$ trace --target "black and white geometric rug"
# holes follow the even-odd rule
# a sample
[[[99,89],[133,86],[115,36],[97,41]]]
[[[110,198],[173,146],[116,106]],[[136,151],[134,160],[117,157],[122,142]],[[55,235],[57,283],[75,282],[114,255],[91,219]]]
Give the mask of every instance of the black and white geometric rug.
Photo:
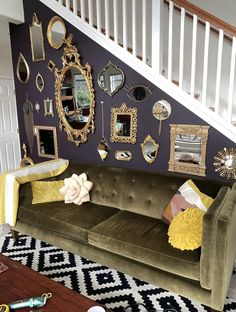
[[[9,234],[4,237],[0,237],[0,249],[1,253],[21,263],[78,292],[102,304],[116,312],[123,312],[128,305],[135,306],[136,302],[142,304],[148,308],[148,310],[155,309],[158,311],[171,308],[182,312],[202,312],[209,311],[209,309],[198,303],[178,295],[144,282],[101,265],[53,246],[25,235],[20,235],[18,241],[14,244],[12,237]],[[236,311],[236,300],[229,297],[226,300],[224,311]],[[133,311],[141,311],[137,307]]]

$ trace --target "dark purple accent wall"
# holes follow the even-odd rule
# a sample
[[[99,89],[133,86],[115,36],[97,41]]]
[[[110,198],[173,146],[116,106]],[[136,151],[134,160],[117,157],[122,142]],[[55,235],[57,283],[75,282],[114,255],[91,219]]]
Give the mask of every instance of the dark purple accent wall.
[[[38,114],[34,109],[34,125],[57,126],[59,157],[66,158],[74,161],[86,163],[110,165],[118,167],[124,167],[171,174],[168,170],[169,152],[170,147],[169,138],[169,123],[184,124],[206,125],[206,123],[181,105],[135,71],[90,39],[77,29],[65,21],[68,34],[73,33],[73,41],[79,51],[82,64],[89,63],[92,67],[92,72],[96,103],[95,114],[95,134],[89,134],[88,141],[76,147],[74,143],[68,141],[66,132],[59,129],[59,120],[55,105],[54,86],[54,75],[47,67],[49,60],[53,61],[58,68],[62,68],[61,57],[64,51],[62,46],[58,51],[49,45],[46,32],[48,23],[55,13],[36,0],[24,0],[25,14],[25,23],[21,25],[11,25],[10,30],[12,47],[13,65],[15,69],[20,51],[26,57],[30,70],[30,78],[27,84],[20,83],[15,74],[15,81],[17,104],[21,143],[27,143],[24,126],[24,120],[22,107],[28,93],[29,100],[35,105],[36,101],[40,102],[41,108]],[[125,73],[125,85],[136,84],[142,84],[150,87],[152,91],[151,96],[143,102],[137,103],[131,100],[123,88],[111,97],[98,87],[97,80],[98,73],[110,60],[119,67]],[[136,144],[110,143],[110,116],[112,107],[119,107],[124,101],[128,107],[137,107],[138,123],[137,140]],[[225,147],[232,147],[236,145],[210,126],[207,149],[206,177],[210,179],[224,181],[214,170],[213,159],[215,153]],[[29,28],[34,11],[43,25],[44,41],[46,60],[38,62],[32,62],[29,33]],[[163,122],[161,136],[158,136],[158,127],[159,123],[152,115],[152,107],[155,102],[161,99],[169,101],[172,107],[172,114],[169,119]],[[159,154],[155,162],[150,165],[143,158],[140,145],[149,133],[160,146]],[[106,160],[102,161],[97,151],[97,147],[101,139],[101,99],[104,103],[105,136],[110,147],[110,153]],[[120,149],[130,150],[134,156],[130,162],[115,160],[115,151]],[[43,99],[48,97],[53,99],[54,117],[49,116],[44,117]],[[38,72],[44,77],[45,85],[42,94],[36,89],[35,78]],[[37,156],[36,136],[35,138],[33,154],[28,155],[36,162],[47,160]]]

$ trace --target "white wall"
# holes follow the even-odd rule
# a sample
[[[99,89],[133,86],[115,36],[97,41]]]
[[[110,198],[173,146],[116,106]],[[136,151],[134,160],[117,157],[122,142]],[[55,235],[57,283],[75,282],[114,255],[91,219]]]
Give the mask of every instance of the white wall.
[[[1,28],[0,37],[1,56],[0,59],[0,76],[8,77],[12,77],[13,79],[13,68],[12,61],[11,46],[10,42],[9,25],[8,20],[2,17],[0,17],[0,30]]]
[[[5,17],[10,21],[13,23],[18,24],[23,23],[24,21],[24,15],[23,4],[22,0],[1,0],[0,3],[0,16]]]
[[[195,5],[196,5],[212,14],[230,24],[236,27],[236,20],[235,16],[236,8],[236,1],[234,0],[187,0],[190,2]]]

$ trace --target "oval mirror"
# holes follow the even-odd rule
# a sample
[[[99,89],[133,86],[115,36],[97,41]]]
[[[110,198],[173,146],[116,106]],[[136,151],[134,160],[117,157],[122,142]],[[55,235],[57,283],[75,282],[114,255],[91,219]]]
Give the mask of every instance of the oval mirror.
[[[29,26],[30,35],[31,47],[32,58],[33,62],[45,60],[44,41],[42,27],[42,22],[39,22],[37,15],[34,12],[32,19],[32,25]]]
[[[109,62],[101,71],[98,76],[98,84],[102,90],[103,89],[106,92],[111,96],[115,93],[123,86],[125,78],[123,72],[115,65],[113,63]]]
[[[50,21],[48,25],[47,31],[47,35],[48,41],[51,46],[56,49],[59,49],[63,44],[63,42],[66,37],[66,27],[64,21],[58,16],[54,16]]]
[[[155,141],[149,134],[145,139],[143,143],[141,143],[141,146],[144,159],[150,164],[154,162],[157,156],[159,148],[159,146]]]
[[[140,85],[135,86],[131,87],[127,93],[128,97],[132,100],[136,101],[137,102],[141,102],[147,99],[151,94],[152,93],[148,87]]]
[[[44,80],[41,74],[39,72],[36,76],[36,80],[35,83],[36,81],[36,86],[40,93],[41,92],[42,92],[44,88]]]
[[[16,70],[17,77],[20,82],[26,84],[28,82],[29,78],[29,73],[30,75],[29,68],[28,64],[22,53],[20,53],[18,58]]]
[[[80,63],[78,49],[70,44],[72,43],[65,41],[68,46],[65,50],[62,58],[63,66],[61,70],[55,70],[56,80],[55,85],[56,103],[60,119],[61,119],[61,127],[68,133],[68,140],[72,141],[77,145],[86,141],[89,132],[94,130],[94,121],[93,123],[95,101],[94,100],[94,91],[92,82],[91,69],[90,65],[86,64],[84,67]]]

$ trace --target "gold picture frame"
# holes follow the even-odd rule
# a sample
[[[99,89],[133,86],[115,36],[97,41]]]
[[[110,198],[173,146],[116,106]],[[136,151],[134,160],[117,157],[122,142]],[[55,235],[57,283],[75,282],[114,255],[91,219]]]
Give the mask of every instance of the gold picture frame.
[[[111,111],[111,125],[110,123],[111,129],[110,140],[111,142],[130,143],[135,144],[136,142],[137,128],[137,108],[128,108],[125,103],[122,103],[120,107],[121,108],[112,108]]]
[[[182,124],[170,124],[170,153],[169,166],[168,170],[176,172],[192,174],[192,175],[205,176],[206,165],[205,164],[208,135],[209,126],[196,125]]]

